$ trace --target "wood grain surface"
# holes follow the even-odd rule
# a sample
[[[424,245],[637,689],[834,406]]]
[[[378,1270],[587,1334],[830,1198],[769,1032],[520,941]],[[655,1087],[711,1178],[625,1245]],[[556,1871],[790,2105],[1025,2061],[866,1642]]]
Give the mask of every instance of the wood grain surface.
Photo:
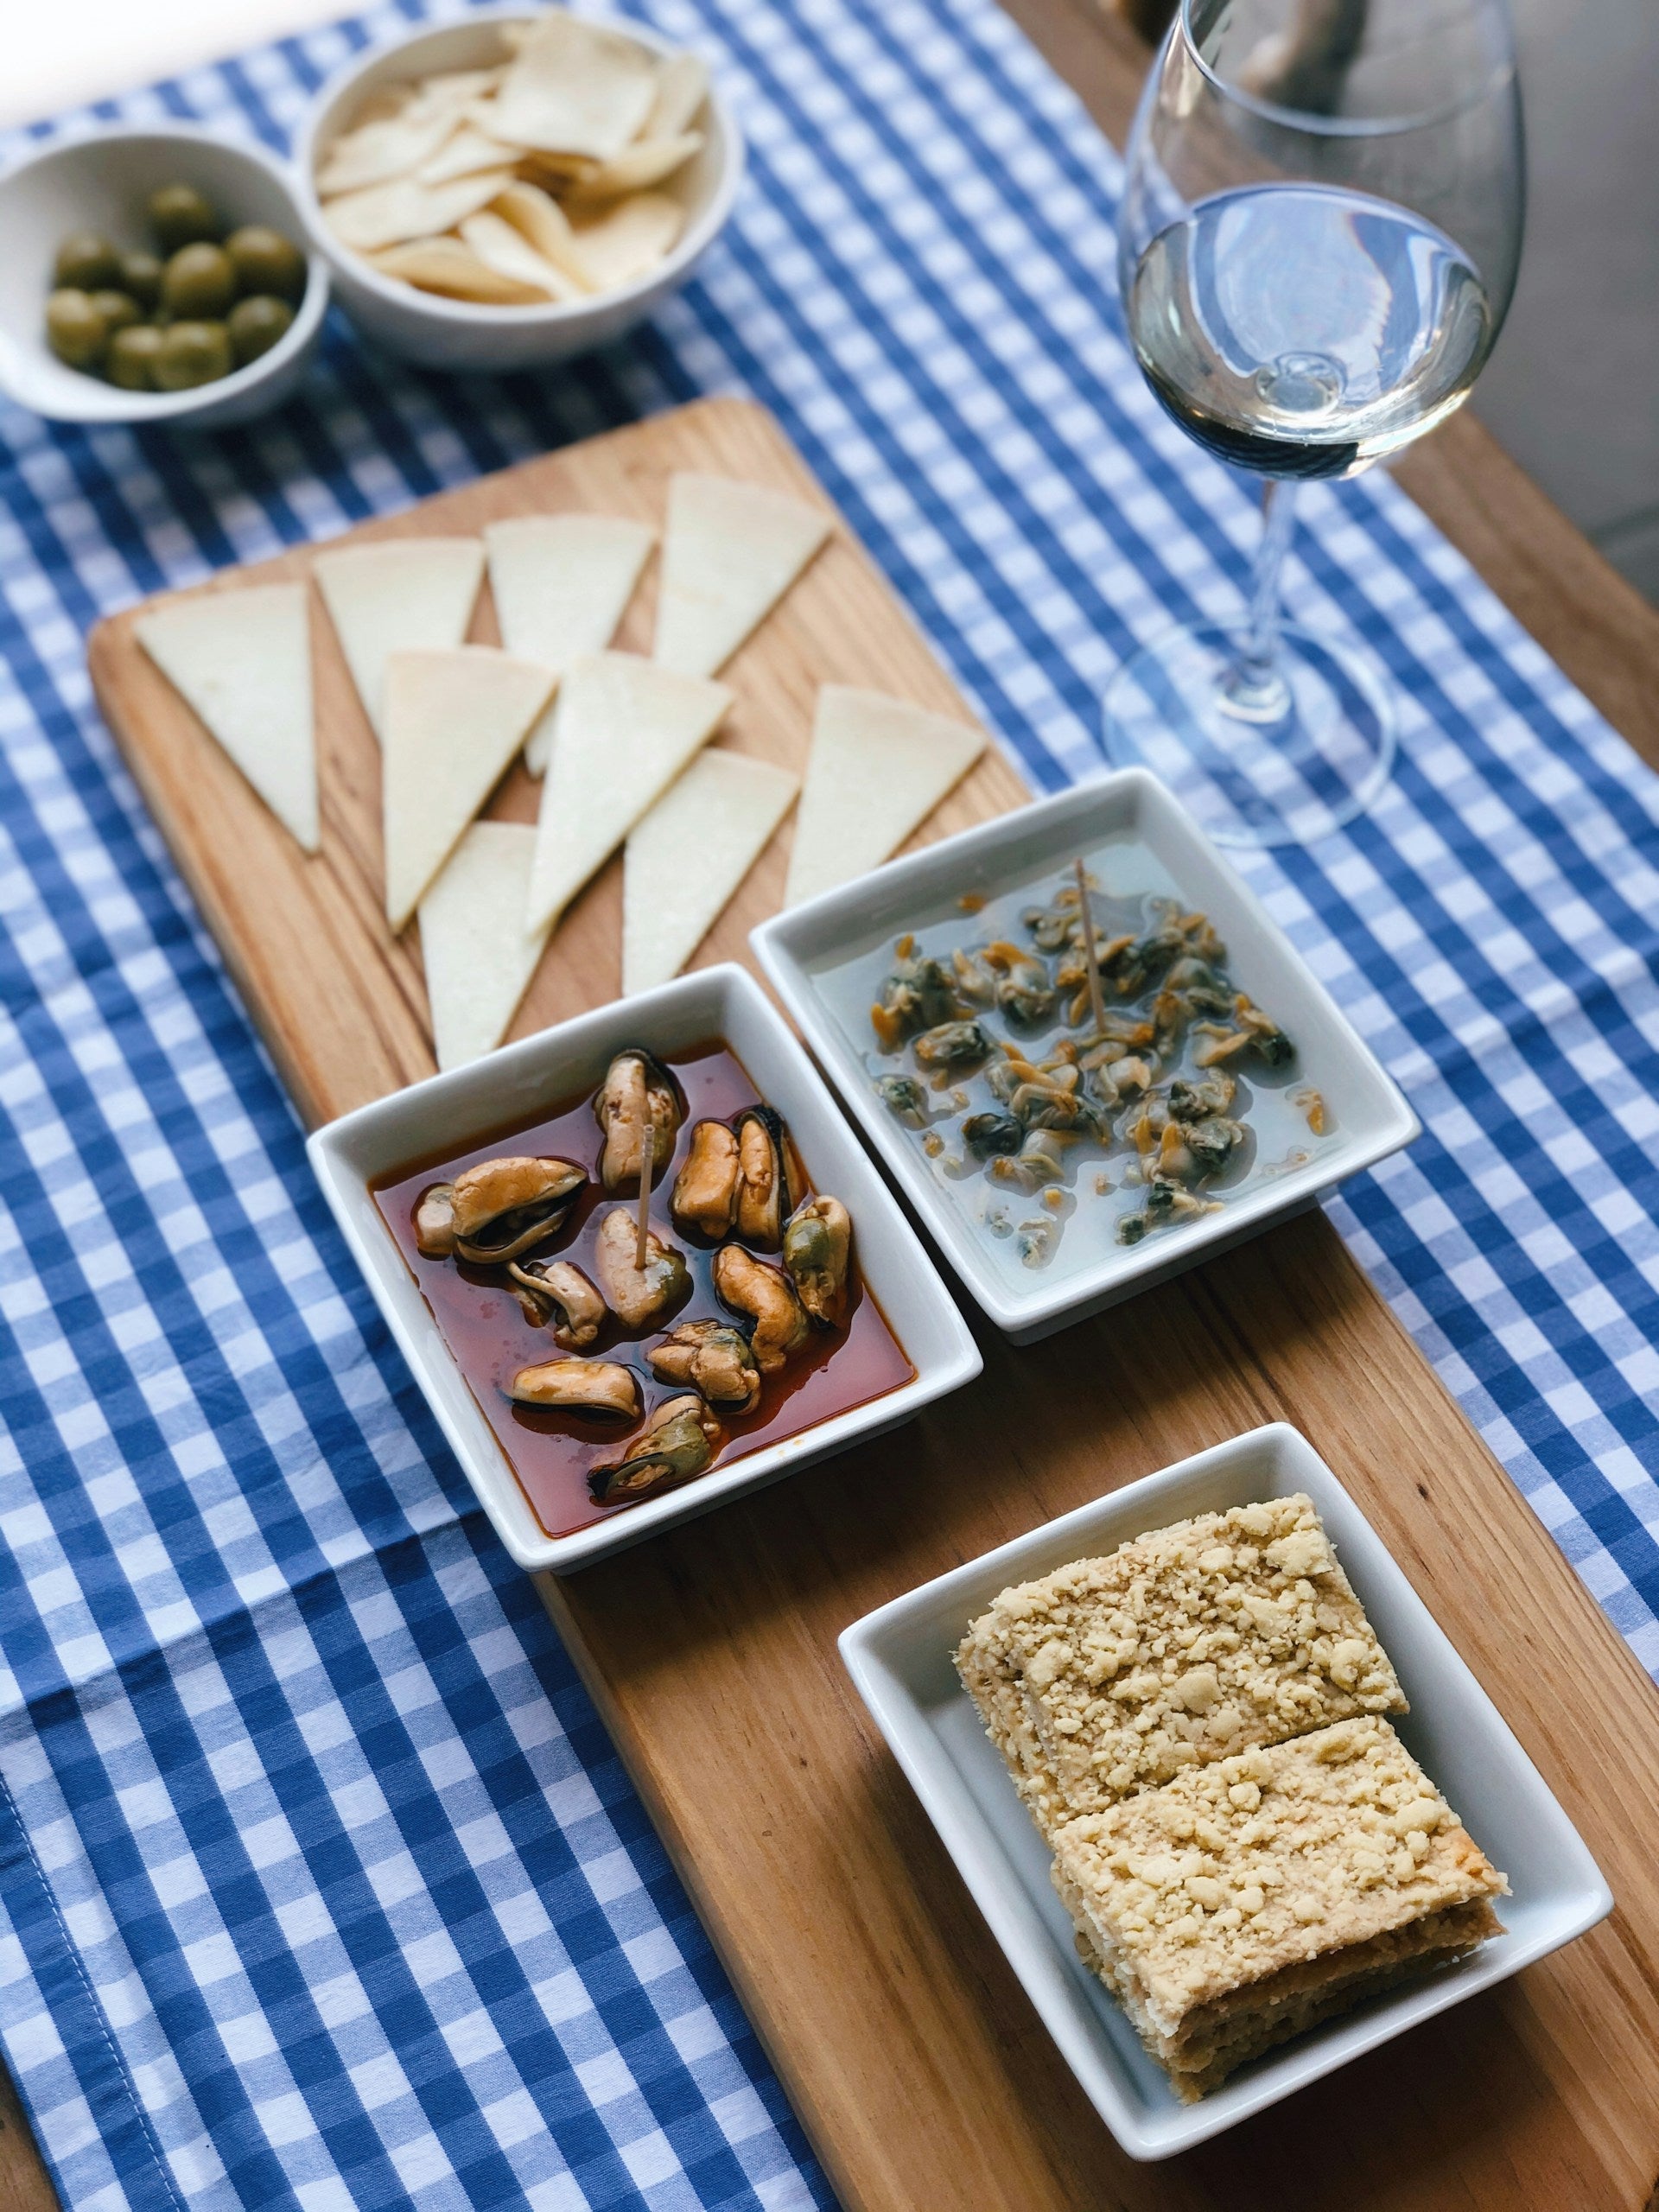
[[[1659,2172],[1659,1713],[1651,1688],[1319,1216],[1308,1215],[1084,1328],[1018,1352],[988,1334],[985,1376],[924,1422],[565,1583],[543,1588],[849,2212],[1070,2212],[1236,2206],[1249,2212],[1643,2212]],[[1570,1949],[1192,2155],[1154,2169],[1125,2161],[1077,2093],[854,1697],[833,1648],[838,1628],[874,1603],[1077,1503],[1257,1421],[1294,1420],[1333,1464],[1564,1800],[1615,1888],[1615,1917]],[[416,956],[397,952],[389,1001],[364,1007],[350,963],[374,945],[379,883],[372,753],[339,732],[358,780],[324,803],[327,897],[252,964],[228,936],[239,861],[196,840],[229,804],[223,791],[173,801],[166,766],[134,762],[257,1014],[264,976],[292,957],[316,959],[343,995],[282,1065],[312,1119],[429,1067]],[[1409,455],[1400,479],[1592,699],[1659,766],[1659,621],[1465,415]],[[1012,14],[1121,143],[1146,52],[1092,0],[1005,0]],[[0,2212],[44,2212],[54,2197],[14,2101],[0,2094]],[[476,527],[478,486],[372,531]],[[133,667],[118,626],[94,643],[102,690]],[[524,1022],[547,1019],[582,982],[545,975]],[[581,449],[538,464],[580,504]],[[918,696],[949,703],[930,658],[914,640]],[[193,732],[203,776],[234,776]],[[597,890],[591,929],[614,950],[604,903]],[[781,707],[802,717],[804,699],[781,685]],[[497,811],[530,812],[521,787]]]
[[[89,641],[89,664],[99,703],[302,1113],[314,1125],[434,1071],[416,926],[394,940],[384,918],[379,748],[359,704],[315,585],[311,598],[322,836],[321,854],[304,855],[137,644],[134,607],[99,625]],[[788,595],[721,672],[735,695],[718,744],[804,768],[818,687],[827,681],[860,683],[969,719],[965,705],[887,582],[844,524]],[[503,516],[572,509],[634,517],[661,525],[670,474],[691,467],[776,486],[830,509],[830,500],[767,411],[747,401],[712,398],[489,475],[330,541],[336,545],[422,535],[468,535]],[[620,995],[622,864],[619,855],[578,897],[560,924],[510,1033],[521,1036]],[[780,906],[793,817],[781,826],[701,948],[693,966],[746,957],[748,931]],[[921,844],[1023,802],[1029,793],[1007,762],[992,747],[911,841]],[[311,575],[313,547],[222,575],[181,598]],[[658,563],[652,562],[618,635],[622,648],[648,652],[654,623]],[[534,820],[541,785],[516,766],[486,810],[499,819]],[[470,634],[484,643],[499,640],[486,585]]]

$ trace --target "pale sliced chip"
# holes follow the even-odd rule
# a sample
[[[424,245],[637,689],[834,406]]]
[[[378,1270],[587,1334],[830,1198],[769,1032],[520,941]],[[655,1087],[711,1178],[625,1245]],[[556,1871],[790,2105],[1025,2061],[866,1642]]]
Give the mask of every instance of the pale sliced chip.
[[[490,128],[512,143],[609,160],[638,135],[652,109],[657,93],[659,67],[657,58],[632,38],[557,10],[543,16],[519,49],[496,97],[496,118]]]
[[[442,113],[411,114],[406,103],[396,115],[364,124],[334,141],[321,160],[316,175],[317,191],[323,198],[347,194],[410,174],[437,150],[453,128],[451,118]]]
[[[558,677],[576,659],[604,651],[615,633],[657,534],[647,525],[621,518],[576,513],[508,518],[485,527],[492,589],[504,645],[508,651],[548,667]],[[525,746],[525,766],[538,775],[545,767],[553,709],[550,708],[538,721]]]
[[[790,771],[770,762],[718,748],[702,750],[628,836],[625,854],[622,988],[626,996],[669,980],[683,968],[741,883],[796,797],[801,779]]]
[[[333,143],[337,144],[371,124],[385,120],[408,111],[419,87],[412,80],[385,86],[366,95],[353,112],[350,130]]]
[[[448,236],[411,241],[372,253],[365,257],[384,274],[438,296],[483,305],[503,306],[546,305],[549,296],[543,287],[509,276],[492,268],[457,238]]]
[[[367,718],[378,736],[383,734],[383,694],[386,659],[391,652],[406,648],[459,646],[465,635],[483,573],[484,550],[480,539],[411,537],[321,550],[314,560],[315,575]]]
[[[785,894],[787,907],[869,871],[891,856],[977,760],[988,741],[981,730],[888,695],[850,687],[825,684],[819,692],[812,745],[798,817]]]
[[[423,893],[513,758],[551,689],[551,673],[487,645],[463,645],[443,650],[394,652],[386,663],[383,782],[386,911],[394,934],[404,927]]]
[[[660,67],[654,103],[639,135],[643,139],[671,138],[684,133],[693,123],[709,92],[708,66],[698,54],[683,51],[667,57]]]
[[[415,173],[416,181],[431,186],[487,169],[499,168],[512,152],[467,120],[453,127],[451,133],[430,158],[422,162]]]
[[[518,230],[500,215],[486,209],[465,219],[459,226],[462,241],[486,265],[505,277],[538,288],[544,299],[566,302],[587,296],[578,286],[559,269],[536,251]]]
[[[510,166],[458,177],[439,185],[426,186],[406,175],[326,201],[323,217],[340,242],[356,251],[366,252],[411,240],[428,238],[449,230],[469,214],[487,205],[514,177]]]
[[[832,519],[820,508],[768,487],[702,473],[676,473],[670,480],[661,585],[653,657],[659,664],[698,675],[715,674],[784,594],[831,533]]]
[[[418,905],[418,922],[435,1054],[441,1071],[463,1065],[492,1050],[505,1035],[544,950],[547,931],[526,935],[523,920],[536,839],[534,824],[478,820],[470,826]]]
[[[610,162],[593,165],[572,181],[569,195],[571,205],[596,204],[654,186],[676,172],[700,149],[703,143],[702,133],[691,132],[675,137],[639,140]]]
[[[594,291],[594,281],[576,244],[569,220],[559,202],[537,185],[521,180],[505,188],[492,204],[492,211],[505,219],[518,231],[536,253],[550,263],[585,292]]]
[[[612,205],[598,216],[571,225],[576,249],[595,289],[604,292],[620,289],[649,272],[664,259],[677,241],[684,225],[685,211],[678,202],[661,194],[643,191]]]
[[[537,846],[524,925],[531,930],[556,918],[714,731],[733,697],[724,686],[664,670],[636,656],[611,652],[579,659],[567,671],[561,684],[538,822]]]
[[[416,104],[424,110],[442,110],[453,115],[461,113],[473,100],[493,92],[504,82],[510,64],[504,63],[488,67],[436,73],[421,81],[416,88]]]
[[[319,849],[319,829],[311,665],[306,589],[301,583],[245,587],[207,594],[154,608],[137,619],[133,628],[141,645],[269,807],[308,853]]]
[[[595,171],[603,165],[585,156],[562,155],[538,149],[527,149],[523,152],[517,165],[520,178],[556,192],[568,188],[572,182]]]

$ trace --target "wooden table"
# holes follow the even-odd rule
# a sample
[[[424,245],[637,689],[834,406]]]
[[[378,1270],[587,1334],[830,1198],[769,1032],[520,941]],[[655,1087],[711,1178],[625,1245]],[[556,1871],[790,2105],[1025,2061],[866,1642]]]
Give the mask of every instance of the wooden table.
[[[1659,2017],[1659,1914],[1646,1813],[1659,1799],[1653,1759],[1618,1742],[1602,1718],[1603,1702],[1651,1694],[1627,1651],[1593,1622],[1587,1656],[1543,1612],[1526,1625],[1499,1676],[1475,1661],[1552,1783],[1594,1765],[1610,1813],[1588,1835],[1621,1901],[1613,1920],[1557,1960],[1365,2063],[1367,2103],[1411,2119],[1414,2156],[1400,2161],[1387,2125],[1359,2139],[1351,2128],[1353,2071],[1294,2101],[1294,2126],[1269,2115],[1191,2158],[1144,2171],[1147,2202],[1376,2212],[1636,2212],[1659,2207],[1659,2111],[1652,2030]],[[1129,1395],[1140,1465],[1102,1471],[1116,1481],[1265,1418],[1295,1421],[1351,1474],[1344,1446],[1387,1440],[1392,1476],[1429,1507],[1440,1541],[1402,1560],[1457,1639],[1471,1605],[1460,1571],[1469,1495],[1440,1478],[1446,1460],[1471,1459],[1467,1428],[1422,1365],[1403,1402],[1372,1380],[1400,1351],[1397,1329],[1321,1215],[1287,1223],[1220,1269],[1197,1269],[1154,1297],[1171,1323],[1169,1357],[1156,1372],[1098,1372],[1090,1385]],[[1630,590],[1465,413],[1411,454],[1399,478],[1571,677],[1651,763],[1659,767],[1659,615]],[[1004,1970],[988,1972],[982,2000],[1009,2024],[1007,2080],[963,2085],[962,2204],[977,2212],[1119,2207],[1131,2177],[1103,2131],[1077,2134],[1075,2089]],[[1147,58],[1131,34],[1085,0],[1006,0],[1014,17],[1121,143]],[[868,2084],[873,2141],[858,2145],[860,2171],[885,2174],[880,2201],[903,2212],[936,2212],[922,2200],[876,2050]],[[0,2212],[48,2212],[54,2197],[9,2082],[0,2074]],[[886,1935],[926,1890],[929,1924],[917,1945],[975,1944],[976,1916],[937,1852],[912,1897],[885,1897],[874,1915]],[[1528,1673],[1572,1665],[1583,1684],[1583,1726],[1567,1737],[1527,1727]],[[1039,2169],[999,2166],[998,2107],[1016,2094],[1052,2128],[1055,2153]],[[1560,1583],[1560,1557],[1541,1527],[1527,1522],[1497,1566],[1517,1593]],[[1561,2065],[1563,2043],[1586,2029],[1581,2004],[1592,1964],[1618,2011],[1590,2024],[1606,2038],[1594,2076]],[[912,1835],[915,1812],[894,1770],[873,1763],[869,1782],[881,1820]],[[1033,1405],[1063,1380],[1066,1338],[1022,1357]],[[702,1881],[691,1869],[693,1897],[717,1932],[729,1908],[728,1869]],[[1336,1268],[1344,1294],[1314,1317],[1298,1294],[1315,1256],[1326,1281]],[[578,1641],[603,1599],[601,1584],[570,1584],[567,1622]],[[1290,2164],[1299,2141],[1342,2161],[1315,2185]],[[810,2125],[826,2085],[791,2069],[785,2082]],[[891,1541],[899,1554],[916,1535],[904,1498],[889,1502]],[[673,1827],[669,1777],[644,1775],[647,1801]],[[1387,1496],[1361,1490],[1361,1502],[1394,1540]],[[773,1587],[730,1593],[762,1614],[785,1594]],[[836,2178],[850,2175],[838,2145],[820,2140]],[[616,1705],[607,1714],[626,1745],[631,1716]],[[777,1725],[789,1726],[791,1705],[780,1683]],[[782,1489],[757,1502],[761,1513],[781,1511]],[[700,1625],[716,1633],[720,1607],[710,1602]],[[721,1516],[696,1525],[716,1544]],[[1028,1500],[1010,1497],[1011,1533]],[[825,1662],[800,1649],[804,1675]],[[631,1554],[643,1567],[664,1547]]]

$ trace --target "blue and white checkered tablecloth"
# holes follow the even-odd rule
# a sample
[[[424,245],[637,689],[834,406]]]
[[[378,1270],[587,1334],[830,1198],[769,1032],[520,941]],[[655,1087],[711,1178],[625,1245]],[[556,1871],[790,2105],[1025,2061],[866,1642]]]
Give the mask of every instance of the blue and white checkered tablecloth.
[[[493,1545],[323,1213],[289,1109],[92,706],[81,640],[99,613],[704,391],[749,391],[774,407],[986,716],[1044,787],[1092,765],[1096,698],[1123,652],[1173,617],[1234,607],[1257,518],[1250,497],[1160,419],[1124,356],[1111,286],[1116,157],[990,0],[650,0],[654,21],[717,59],[752,133],[754,171],[729,240],[652,332],[556,378],[462,385],[389,367],[334,329],[305,401],[252,432],[208,439],[66,431],[0,417],[0,2041],[73,2212],[378,2212],[378,2208],[801,2207],[829,2202],[825,2186],[531,1589]],[[1309,496],[1289,588],[1303,618],[1357,631],[1387,668],[1405,715],[1401,772],[1376,814],[1317,850],[1253,862],[1256,887],[1414,1099],[1428,1134],[1334,1209],[1341,1230],[1645,1664],[1659,1669],[1658,1238],[1658,786],[1400,493],[1382,477]],[[207,71],[108,111],[198,118],[281,145],[321,73],[414,5]]]

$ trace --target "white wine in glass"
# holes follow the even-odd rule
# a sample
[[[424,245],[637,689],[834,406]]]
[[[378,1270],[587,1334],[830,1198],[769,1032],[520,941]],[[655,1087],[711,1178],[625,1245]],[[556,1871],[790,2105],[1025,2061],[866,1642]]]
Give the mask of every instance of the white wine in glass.
[[[1311,842],[1360,812],[1384,785],[1395,756],[1392,704],[1366,660],[1341,640],[1282,623],[1278,591],[1299,480],[1351,476],[1429,430],[1462,403],[1490,354],[1514,289],[1523,209],[1522,130],[1510,24],[1502,0],[1185,0],[1148,82],[1132,137],[1120,232],[1120,278],[1130,338],[1141,371],[1173,419],[1223,461],[1266,478],[1265,527],[1246,620],[1166,632],[1123,666],[1106,699],[1106,744],[1113,760],[1151,764],[1222,842]]]

